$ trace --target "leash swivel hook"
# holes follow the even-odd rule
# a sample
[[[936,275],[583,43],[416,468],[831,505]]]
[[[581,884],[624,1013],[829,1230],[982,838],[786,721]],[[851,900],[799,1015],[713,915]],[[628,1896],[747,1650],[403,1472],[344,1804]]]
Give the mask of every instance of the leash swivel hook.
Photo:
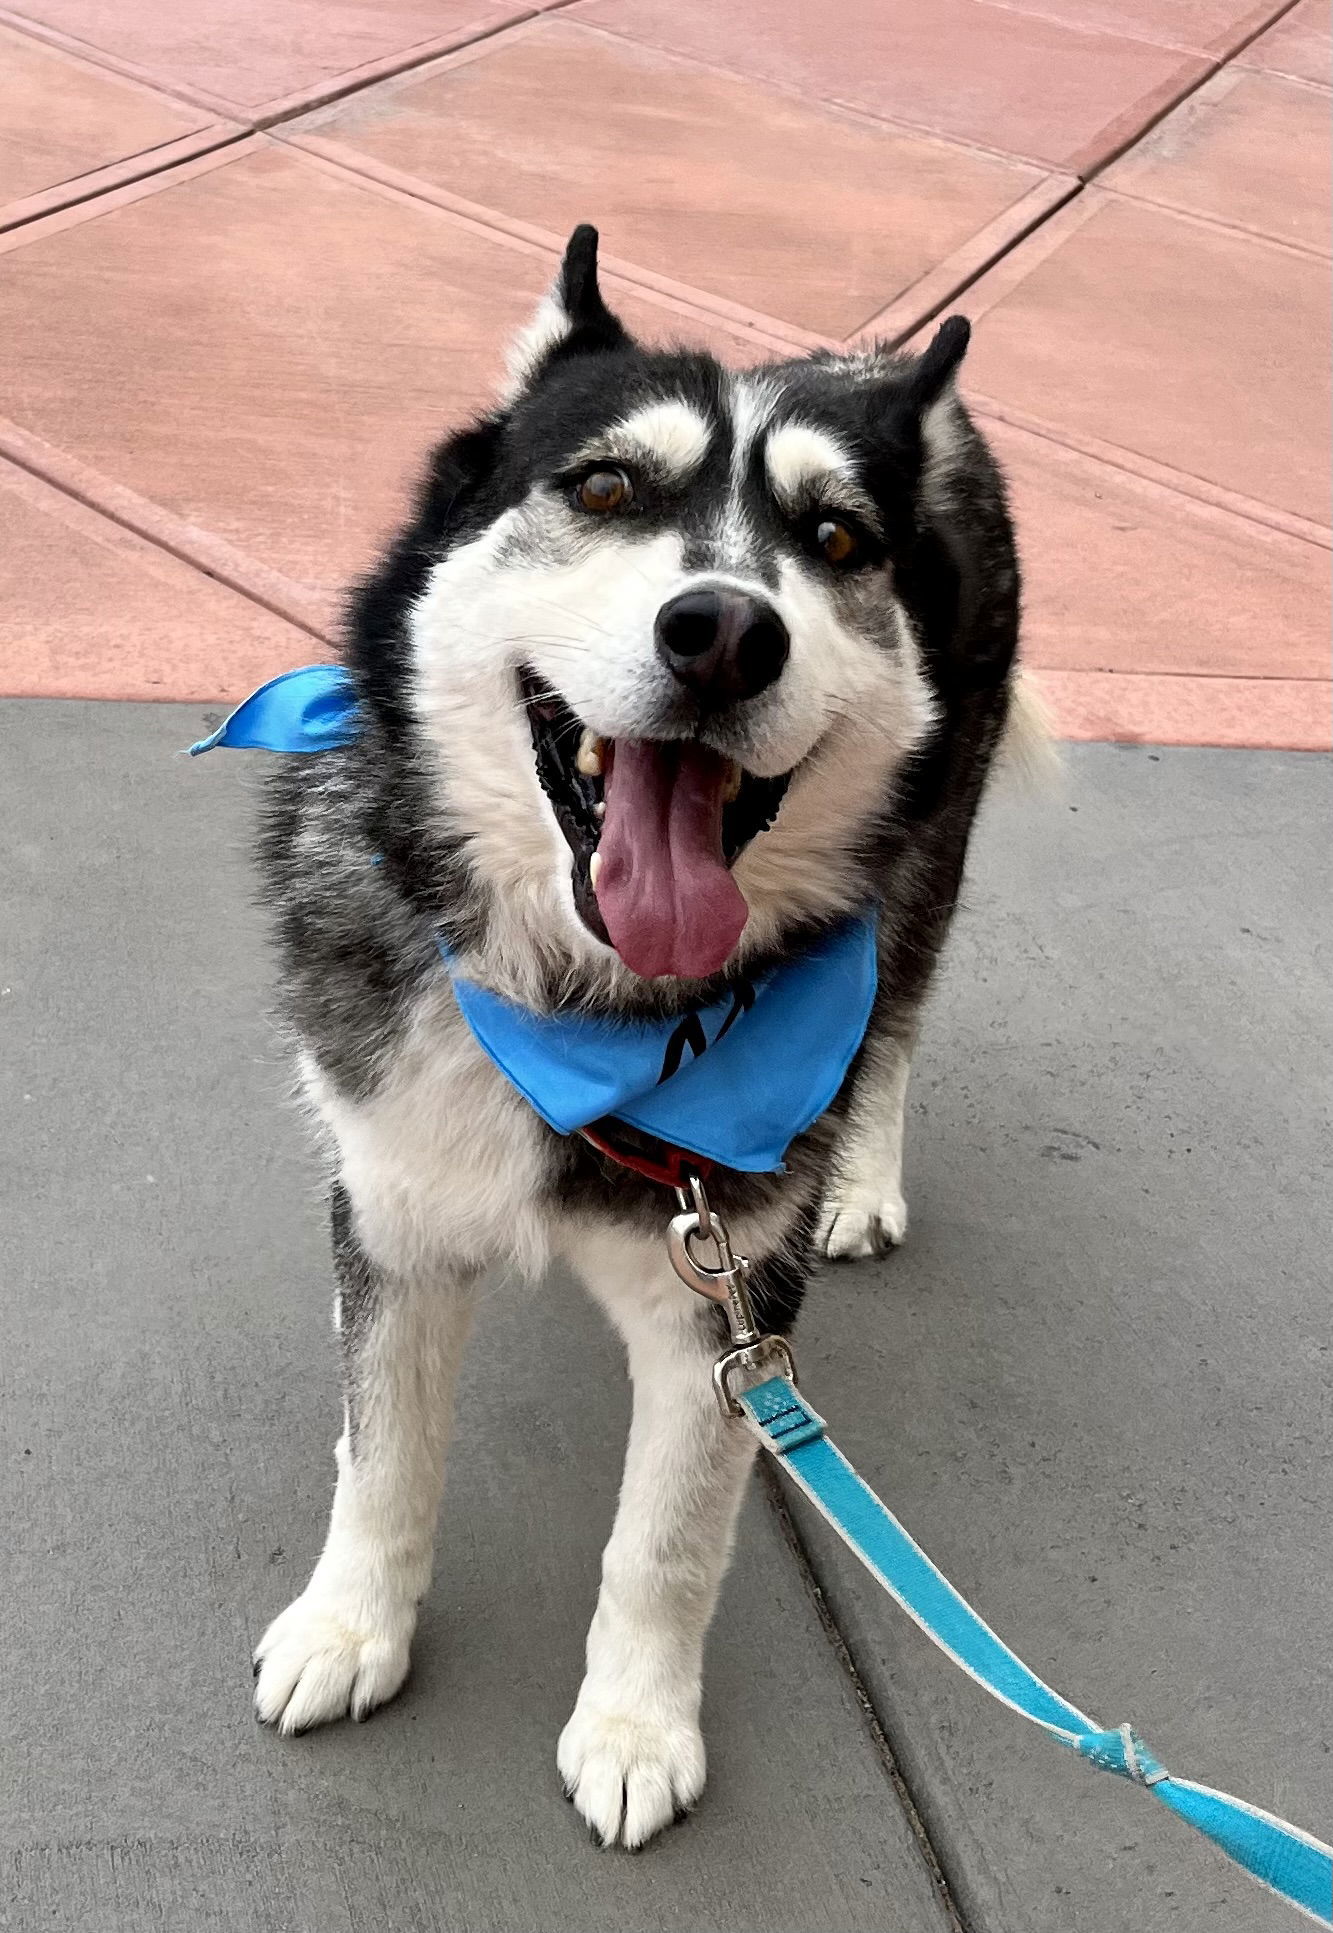
[[[726,1309],[731,1345],[714,1364],[712,1380],[724,1416],[739,1417],[744,1413],[731,1388],[737,1375],[782,1374],[794,1385],[798,1382],[795,1361],[786,1339],[763,1332],[756,1322],[748,1289],[749,1259],[734,1253],[725,1223],[709,1201],[702,1178],[691,1172],[687,1188],[676,1188],[680,1212],[668,1224],[668,1251],[674,1271],[689,1288]],[[716,1267],[698,1258],[693,1244],[710,1242],[718,1258]]]

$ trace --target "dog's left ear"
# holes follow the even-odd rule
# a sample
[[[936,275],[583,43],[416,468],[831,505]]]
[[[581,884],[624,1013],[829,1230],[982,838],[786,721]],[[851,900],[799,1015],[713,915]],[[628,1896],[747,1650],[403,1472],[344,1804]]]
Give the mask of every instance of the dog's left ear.
[[[880,483],[887,490],[896,487],[915,495],[926,461],[949,447],[957,431],[962,409],[953,384],[970,339],[971,327],[966,317],[955,315],[944,321],[924,350],[914,358],[882,349],[883,383],[872,390],[876,437],[884,467]]]
[[[938,400],[952,382],[969,345],[971,326],[967,318],[956,314],[942,324],[925,350],[910,369],[907,376],[907,389],[910,399],[923,414]]]
[[[507,356],[508,377],[503,400],[510,402],[553,357],[596,353],[620,347],[630,340],[627,331],[603,301],[597,278],[598,231],[585,223],[571,234],[556,280],[527,326],[516,337]]]

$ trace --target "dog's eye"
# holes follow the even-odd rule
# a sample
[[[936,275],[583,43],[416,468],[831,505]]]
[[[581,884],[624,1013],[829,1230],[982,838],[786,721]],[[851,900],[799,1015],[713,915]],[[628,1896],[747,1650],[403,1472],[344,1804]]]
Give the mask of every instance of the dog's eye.
[[[815,526],[814,535],[816,545],[827,563],[836,567],[846,567],[856,562],[861,546],[856,535],[848,525],[836,519],[823,519]]]
[[[632,480],[623,469],[608,467],[595,470],[582,480],[575,492],[577,504],[584,510],[601,513],[623,510],[633,501],[634,492]]]

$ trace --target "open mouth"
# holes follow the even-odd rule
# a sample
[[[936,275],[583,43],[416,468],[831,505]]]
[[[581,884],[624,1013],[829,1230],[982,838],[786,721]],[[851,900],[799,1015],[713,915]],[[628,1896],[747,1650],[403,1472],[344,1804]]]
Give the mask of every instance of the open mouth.
[[[791,775],[760,779],[696,740],[600,739],[582,725],[560,698],[526,669],[521,674],[522,697],[531,725],[537,774],[572,852],[574,903],[586,926],[641,977],[706,978],[726,965],[745,928],[749,908],[730,870],[737,856],[776,816]]]

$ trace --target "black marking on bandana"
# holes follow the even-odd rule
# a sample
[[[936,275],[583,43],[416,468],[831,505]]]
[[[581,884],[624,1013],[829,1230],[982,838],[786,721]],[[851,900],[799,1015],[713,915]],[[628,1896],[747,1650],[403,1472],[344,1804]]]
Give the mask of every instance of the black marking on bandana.
[[[714,1039],[713,1045],[718,1044],[726,1035],[741,1014],[750,1011],[754,1004],[756,996],[754,987],[748,979],[742,979],[732,990],[732,1004],[731,1009]]]
[[[669,1039],[657,1085],[661,1085],[675,1075],[682,1063],[686,1046],[690,1048],[695,1060],[706,1052],[710,1044],[697,1010],[686,1015],[673,1031]]]
[[[681,1020],[669,1038],[657,1085],[662,1085],[679,1071],[683,1061],[685,1049],[690,1048],[693,1058],[697,1059],[723,1039],[739,1017],[753,1007],[756,996],[753,984],[747,979],[741,979],[731,990],[731,1008],[718,1032],[710,1043],[698,1012],[693,1010]]]

